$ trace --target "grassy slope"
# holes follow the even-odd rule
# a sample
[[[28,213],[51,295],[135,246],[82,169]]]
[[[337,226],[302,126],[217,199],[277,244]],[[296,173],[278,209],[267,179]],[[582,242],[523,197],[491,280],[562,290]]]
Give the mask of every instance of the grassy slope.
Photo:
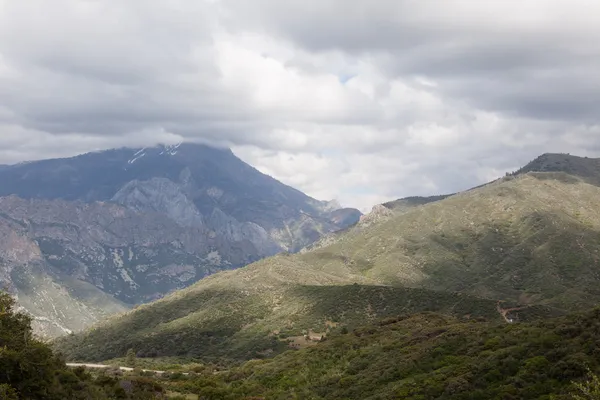
[[[300,256],[301,261],[323,271],[354,274],[376,282],[446,291],[459,291],[482,297],[531,304],[545,304],[564,309],[582,309],[596,304],[599,299],[597,265],[600,254],[600,188],[567,175],[530,173],[526,175],[505,179],[416,209],[370,227],[360,234],[343,238],[330,246]]]
[[[293,257],[280,257],[270,261],[269,266],[255,265],[243,270],[241,275],[230,273],[208,278],[202,285],[197,285],[113,319],[87,333],[63,338],[56,343],[57,347],[71,359],[96,361],[123,356],[128,348],[133,348],[143,357],[179,356],[196,357],[206,360],[237,361],[263,357],[290,349],[288,341],[307,333],[326,334],[346,328],[352,328],[379,318],[429,310],[435,310],[466,319],[481,317],[501,322],[494,301],[453,293],[434,292],[426,290],[372,285],[347,285],[341,280],[322,273],[299,272],[299,276],[293,277],[298,268],[292,265]],[[550,316],[554,311],[540,307],[537,312]],[[302,284],[288,283],[295,279]]]
[[[355,224],[344,229],[333,232],[323,236],[318,240],[300,250],[300,253],[310,252],[322,248],[327,247],[341,240],[348,240],[350,237],[362,235],[364,230],[371,225],[376,224],[388,219],[393,215],[407,212],[417,207],[434,202],[442,200],[452,195],[439,195],[441,196],[419,197],[409,197],[400,199],[375,206],[369,214],[365,215]]]
[[[411,210],[412,208],[431,203],[443,200],[453,195],[437,195],[439,196],[419,197],[421,196],[408,197],[388,202],[383,204],[386,207],[393,210],[403,212]]]
[[[239,368],[216,374],[209,371],[198,377],[180,379],[169,384],[179,391],[200,394],[202,398],[236,399],[240,398],[295,399],[431,399],[479,400],[500,399],[572,399],[573,388],[572,381],[585,378],[588,368],[597,371],[599,367],[598,348],[600,341],[600,310],[530,323],[509,325],[460,321],[450,317],[431,313],[418,314],[405,318],[389,319],[379,324],[360,328],[346,334],[337,334],[312,348],[286,353],[269,360],[250,362]]]
[[[495,300],[504,300],[506,304],[541,305],[519,312],[521,318],[552,314],[559,310],[585,309],[596,304],[600,297],[597,263],[600,255],[600,189],[587,176],[585,181],[562,173],[530,173],[507,178],[397,215],[359,230],[351,230],[328,247],[293,256],[280,255],[239,270],[217,274],[162,300],[112,320],[88,333],[60,341],[57,346],[73,359],[98,360],[122,356],[130,346],[148,356],[190,355],[206,358],[225,356],[240,360],[281,351],[287,347],[276,335],[296,335],[310,329],[322,332],[329,321],[353,326],[378,317],[425,310],[436,310],[463,315],[495,317]],[[459,303],[456,292],[476,296],[457,309],[449,305]],[[351,283],[368,286],[360,293]],[[394,288],[376,287],[383,284]],[[428,290],[410,290],[406,287]]]

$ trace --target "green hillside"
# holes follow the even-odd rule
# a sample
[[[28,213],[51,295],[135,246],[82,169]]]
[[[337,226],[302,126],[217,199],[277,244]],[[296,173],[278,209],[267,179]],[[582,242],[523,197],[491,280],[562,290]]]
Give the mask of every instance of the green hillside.
[[[502,323],[502,318],[496,308],[496,302],[456,293],[435,292],[422,289],[365,285],[290,285],[255,287],[251,289],[224,287],[217,289],[220,283],[210,286],[195,287],[116,318],[87,333],[63,338],[57,342],[58,348],[72,360],[85,361],[99,361],[122,356],[132,347],[140,357],[180,356],[198,358],[206,361],[235,362],[256,358],[262,358],[294,348],[315,344],[304,337],[310,335],[317,340],[334,332],[350,329],[381,318],[430,310],[435,310],[465,320],[481,318]],[[542,307],[536,307],[523,313],[524,318],[531,318],[535,315],[553,316],[558,311]],[[278,272],[285,273],[285,267],[279,267]]]
[[[238,270],[217,274],[201,281],[191,287],[104,323],[89,332],[64,338],[56,344],[71,360],[100,360],[123,356],[130,347],[143,356],[189,356],[205,359],[225,358],[231,360],[267,357],[287,349],[306,333],[315,332],[320,334],[350,328],[382,317],[422,311],[437,311],[465,319],[481,317],[503,321],[499,311],[513,309],[506,314],[507,320],[525,320],[591,308],[600,301],[600,276],[597,265],[600,254],[600,188],[593,183],[593,167],[598,160],[577,159],[577,165],[593,165],[588,168],[578,167],[582,177],[561,172],[523,172],[474,189],[390,215],[373,223],[339,234],[329,245],[294,255],[279,255]]]
[[[600,366],[598,352],[600,341],[600,309],[589,312],[530,323],[503,325],[478,322],[462,322],[454,318],[434,313],[423,313],[404,318],[387,319],[376,325],[366,326],[344,334],[336,334],[314,347],[294,352],[287,352],[272,359],[249,362],[243,366],[215,374],[210,368],[198,376],[175,379],[166,384],[179,392],[195,394],[202,399],[366,399],[451,399],[455,400],[532,399],[573,400],[576,394],[583,394],[573,382],[587,386],[588,371],[597,372]],[[595,395],[579,397],[588,400],[598,399],[598,385],[593,386]]]
[[[440,195],[436,196],[423,197],[417,196],[408,197],[396,200],[382,204],[386,207],[395,211],[407,211],[415,207],[442,200],[451,196],[452,195]]]
[[[442,291],[458,291],[486,298],[507,300],[527,304],[545,304],[568,310],[581,309],[595,305],[599,299],[597,265],[600,254],[600,187],[563,173],[530,173],[503,179],[480,188],[455,195],[444,200],[426,205],[369,227],[360,234],[340,238],[329,246],[299,256],[300,260],[316,269],[340,275],[358,275],[366,279],[387,284],[426,288]]]

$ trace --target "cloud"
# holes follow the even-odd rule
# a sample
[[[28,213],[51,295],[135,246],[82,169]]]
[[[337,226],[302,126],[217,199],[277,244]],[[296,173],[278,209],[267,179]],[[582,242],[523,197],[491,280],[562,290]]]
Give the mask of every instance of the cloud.
[[[293,0],[282,2],[267,0],[249,3],[242,0],[222,0],[231,7],[240,10],[234,23],[248,29],[261,29],[275,35],[284,37],[301,47],[317,52],[341,51],[360,56],[378,57],[378,65],[392,77],[427,76],[438,84],[438,90],[447,96],[465,99],[474,107],[539,118],[592,118],[595,113],[593,104],[599,100],[600,80],[598,65],[600,61],[600,3],[593,0],[579,0],[572,2],[564,0],[520,0],[477,2],[469,0],[453,0],[445,1],[381,0],[374,3],[362,0],[326,0],[308,8],[305,1]]]
[[[377,202],[404,196],[452,192],[479,184],[514,169],[545,151],[562,151],[591,156],[600,155],[600,121],[595,107],[600,101],[600,6],[593,0],[502,1],[476,2],[465,0],[430,1],[346,0],[299,1],[245,0],[190,1],[184,0],[112,0],[0,1],[0,162],[70,155],[89,150],[184,140],[201,140],[232,147],[240,157],[281,180],[319,198],[339,198],[345,204],[365,208]]]

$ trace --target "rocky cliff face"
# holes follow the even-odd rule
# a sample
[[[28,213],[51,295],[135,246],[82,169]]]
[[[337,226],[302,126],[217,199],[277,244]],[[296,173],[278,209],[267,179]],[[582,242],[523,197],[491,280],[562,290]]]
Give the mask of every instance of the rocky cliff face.
[[[360,216],[358,210],[346,209],[344,219],[335,214],[340,208],[335,202],[324,202],[318,201],[258,171],[235,156],[230,150],[192,144],[184,144],[176,146],[162,146],[145,149],[119,149],[82,155],[75,158],[48,160],[11,166],[0,169],[0,196],[16,195],[22,198],[76,200],[85,202],[102,201],[113,201],[138,211],[152,211],[165,214],[179,224],[194,226],[202,225],[204,219],[218,209],[241,224],[250,222],[263,228],[281,250],[296,251],[313,241],[321,233],[334,231],[357,222]]]
[[[195,145],[182,145],[145,149],[121,149],[83,155],[69,159],[51,160],[8,166],[0,169],[0,203],[0,283],[18,296],[19,303],[35,316],[38,330],[49,336],[79,330],[110,314],[121,311],[134,304],[153,300],[220,270],[236,268],[282,251],[295,251],[327,234],[355,223],[361,215],[356,209],[340,209],[335,203],[318,201],[263,174],[241,161],[230,151]]]
[[[54,334],[80,329],[113,312],[124,310],[125,306],[156,299],[171,291],[184,287],[214,272],[241,266],[266,256],[265,249],[258,249],[242,234],[235,236],[222,235],[202,226],[182,226],[160,213],[134,211],[116,204],[67,202],[59,200],[24,200],[13,196],[0,199],[0,281],[19,296],[20,303],[40,321],[45,321],[61,330],[45,329]],[[96,303],[98,297],[103,299],[103,306]],[[72,307],[69,302],[81,305]]]

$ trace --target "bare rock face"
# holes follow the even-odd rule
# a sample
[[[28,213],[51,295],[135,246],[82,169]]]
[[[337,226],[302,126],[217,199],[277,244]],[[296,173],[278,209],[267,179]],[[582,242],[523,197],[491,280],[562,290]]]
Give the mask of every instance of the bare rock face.
[[[181,226],[203,226],[203,220],[202,216],[194,204],[183,191],[181,186],[165,178],[153,178],[147,181],[141,181],[135,180],[128,183],[112,197],[111,201],[121,204],[128,208],[141,212],[152,212],[161,213],[166,215]]]
[[[360,226],[365,227],[381,221],[387,219],[393,215],[395,215],[393,211],[383,205],[375,205],[372,209],[370,213],[364,215],[360,217],[359,224]]]
[[[154,178],[147,181],[133,181],[127,184],[112,198],[113,202],[121,204],[126,207],[142,213],[150,212],[164,214],[183,227],[194,227],[209,233],[212,238],[218,238],[222,241],[229,243],[236,243],[249,242],[262,257],[273,255],[283,250],[281,246],[272,239],[262,227],[252,222],[240,222],[232,216],[226,214],[218,208],[214,208],[211,214],[205,217],[199,211],[192,200],[188,197],[193,190],[191,182],[176,183],[165,178]],[[212,188],[208,190],[213,197],[220,197],[223,193],[216,188]]]
[[[20,305],[34,315],[38,332],[52,336],[82,329],[110,314],[124,310],[134,304],[150,301],[187,286],[217,271],[236,268],[283,251],[296,251],[324,235],[355,223],[361,214],[356,210],[339,208],[338,203],[318,201],[259,172],[239,159],[229,150],[189,144],[141,149],[119,149],[87,154],[72,158],[33,162],[0,168],[0,284],[17,296]]]
[[[227,242],[247,242],[252,244],[261,253],[269,255],[273,255],[283,250],[281,246],[269,236],[265,229],[252,222],[245,222],[241,223],[234,218],[229,216],[216,207],[207,219],[207,225],[211,230],[215,237],[220,237]]]
[[[12,292],[16,294],[20,304],[36,317],[36,321],[46,323],[45,333],[54,334],[82,329],[105,315],[124,310],[129,305],[155,299],[169,292],[187,286],[203,277],[220,270],[238,267],[265,257],[275,248],[258,249],[242,230],[238,236],[226,236],[212,231],[202,225],[193,227],[179,225],[167,216],[159,213],[134,211],[116,204],[68,202],[57,200],[24,200],[13,196],[0,199],[0,281]]]

